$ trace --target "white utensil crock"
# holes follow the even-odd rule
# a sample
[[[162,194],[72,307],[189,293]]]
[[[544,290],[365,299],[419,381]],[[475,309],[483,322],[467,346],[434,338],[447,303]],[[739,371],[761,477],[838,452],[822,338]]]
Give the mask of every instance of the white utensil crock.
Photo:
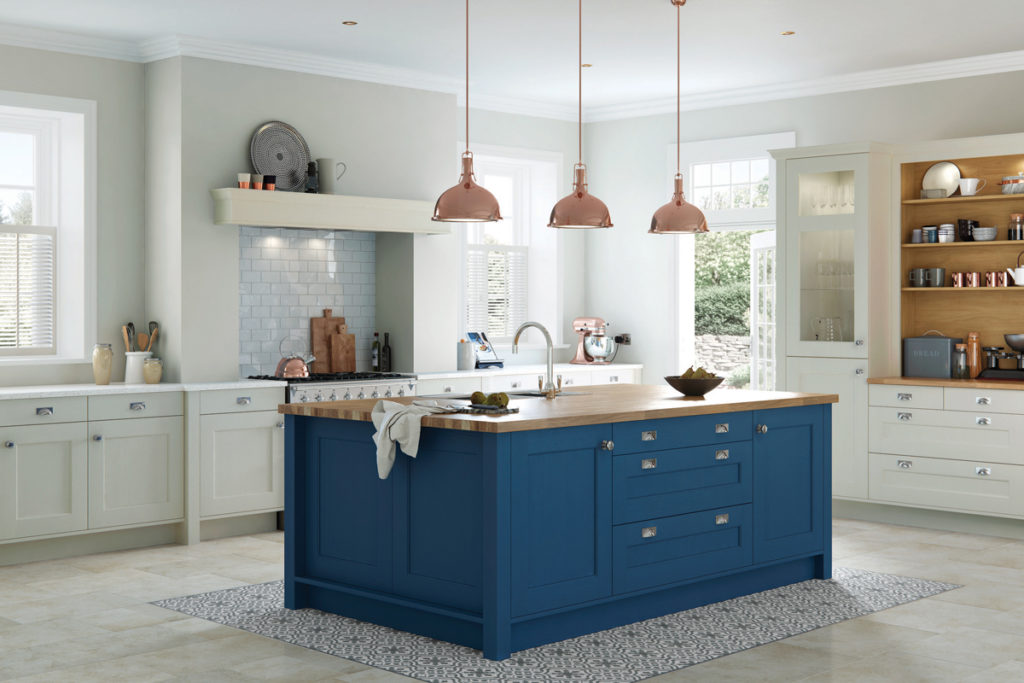
[[[138,351],[136,352],[126,352],[125,384],[144,384],[143,369],[143,361],[152,356],[152,351]]]

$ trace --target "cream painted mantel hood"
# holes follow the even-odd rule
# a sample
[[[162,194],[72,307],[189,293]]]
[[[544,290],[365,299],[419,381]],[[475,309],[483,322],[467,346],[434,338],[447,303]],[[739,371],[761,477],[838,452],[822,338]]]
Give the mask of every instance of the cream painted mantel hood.
[[[241,225],[261,227],[274,227],[426,234],[446,234],[451,232],[450,224],[431,221],[434,205],[430,202],[412,200],[230,188],[219,188],[210,190],[214,200],[214,222],[219,225]]]

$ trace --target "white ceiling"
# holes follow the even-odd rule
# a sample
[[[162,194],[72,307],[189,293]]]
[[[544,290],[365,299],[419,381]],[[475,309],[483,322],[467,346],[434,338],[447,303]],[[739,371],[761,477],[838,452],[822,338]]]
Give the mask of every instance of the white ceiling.
[[[1021,0],[857,0],[691,0],[683,9],[683,96],[707,102],[709,93],[800,92],[793,84],[815,83],[824,92],[829,82],[886,84],[885,73],[864,73],[1008,52],[994,67],[992,60],[967,60],[967,74],[1024,68],[1024,52],[1019,52],[1024,23]],[[81,34],[131,46],[179,35],[199,39],[203,45],[232,43],[236,59],[248,45],[266,55],[282,50],[372,67],[366,74],[401,73],[406,82],[421,80],[425,87],[453,91],[461,87],[463,68],[463,0],[97,0],[0,0],[0,23]],[[576,102],[576,2],[569,0],[471,0],[471,102],[520,104],[571,116]],[[626,109],[674,96],[675,9],[668,0],[584,0],[583,60],[595,66],[584,71],[584,103],[592,111]],[[915,70],[903,81],[960,75],[959,63],[943,69]],[[19,43],[18,34],[8,26],[0,41]],[[341,25],[347,19],[359,21],[355,28]],[[795,36],[781,37],[783,30],[797,31]]]

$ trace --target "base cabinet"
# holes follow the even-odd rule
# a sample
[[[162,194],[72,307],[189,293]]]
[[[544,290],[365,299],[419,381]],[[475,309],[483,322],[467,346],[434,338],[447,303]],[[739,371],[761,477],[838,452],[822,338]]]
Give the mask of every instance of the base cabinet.
[[[275,411],[260,411],[203,415],[200,417],[201,463],[200,517],[209,517],[278,509],[283,507],[284,418]]]
[[[0,428],[0,539],[13,539],[83,530],[87,528],[88,473],[87,469],[86,422],[75,423],[19,426]]]

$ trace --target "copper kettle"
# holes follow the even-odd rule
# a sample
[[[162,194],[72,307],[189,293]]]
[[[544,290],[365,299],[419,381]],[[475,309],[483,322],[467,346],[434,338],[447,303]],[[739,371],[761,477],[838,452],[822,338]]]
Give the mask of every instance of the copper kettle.
[[[277,365],[274,376],[280,378],[302,378],[309,377],[310,373],[308,364],[316,361],[315,357],[311,354],[307,359],[303,359],[299,354],[293,352],[285,355],[283,349],[284,343],[289,340],[285,337],[282,341],[279,347],[282,356]]]

